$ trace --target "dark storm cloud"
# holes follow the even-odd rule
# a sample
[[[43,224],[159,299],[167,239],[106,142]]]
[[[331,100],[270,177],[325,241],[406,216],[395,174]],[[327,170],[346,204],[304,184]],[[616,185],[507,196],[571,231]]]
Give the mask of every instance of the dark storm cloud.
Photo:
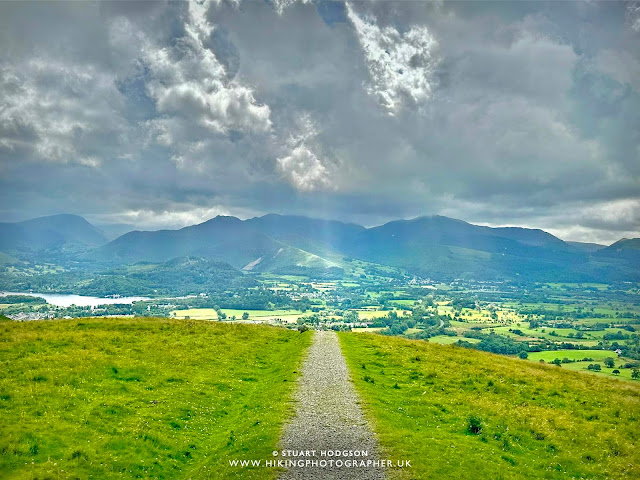
[[[254,215],[272,211],[353,220],[369,225],[395,218],[438,213],[492,225],[512,224],[544,228],[567,238],[609,242],[621,236],[640,236],[640,88],[640,24],[636,3],[596,2],[360,2],[346,3],[282,0],[259,2],[229,0],[201,3],[135,2],[71,3],[0,3],[0,216],[13,220],[44,214],[73,212],[101,221],[135,223],[143,227],[177,226],[204,220],[216,214]]]

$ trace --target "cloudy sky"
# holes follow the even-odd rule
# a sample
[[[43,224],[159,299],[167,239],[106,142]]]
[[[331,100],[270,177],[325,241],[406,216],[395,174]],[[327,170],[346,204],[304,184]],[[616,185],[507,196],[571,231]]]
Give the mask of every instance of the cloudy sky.
[[[0,220],[13,221],[49,214],[76,213],[98,223],[129,223],[142,228],[179,227],[226,213],[244,218],[271,212],[339,219],[373,225],[397,218],[441,214],[488,225],[515,225],[542,228],[567,239],[605,242],[640,235],[640,2],[327,2],[318,0],[218,1],[198,3],[0,2]]]

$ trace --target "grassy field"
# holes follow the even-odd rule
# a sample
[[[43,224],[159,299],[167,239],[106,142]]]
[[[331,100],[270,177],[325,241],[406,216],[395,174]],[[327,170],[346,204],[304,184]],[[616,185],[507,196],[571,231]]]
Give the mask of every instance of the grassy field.
[[[618,368],[617,366],[614,368],[609,368],[600,363],[601,366],[601,370],[596,372],[588,370],[588,365],[592,363],[598,363],[600,362],[575,362],[573,363],[562,364],[562,368],[569,370],[588,373],[593,375],[604,376],[630,381],[636,382],[638,381],[632,380],[632,369]],[[612,372],[617,369],[620,373],[616,374]]]
[[[275,327],[160,319],[94,319],[0,323],[0,479],[62,478],[222,478],[272,478],[276,472],[228,467],[228,459],[269,458],[277,443],[301,356],[310,342],[310,335]]]
[[[359,320],[369,320],[386,317],[389,313],[389,311],[381,310],[372,310],[354,309],[358,314]],[[400,315],[405,311],[401,309],[394,309],[394,311]]]
[[[622,365],[628,362],[634,362],[630,359],[620,358],[613,352],[605,350],[556,350],[558,351],[530,352],[528,359],[534,361],[538,361],[543,360],[548,363],[557,358],[561,360],[565,358],[576,361],[571,363],[564,363],[560,366],[569,370],[590,373],[595,375],[611,377],[631,381],[632,368],[622,368]],[[603,362],[605,358],[614,358],[614,368],[606,367]],[[601,367],[601,371],[590,371],[587,367],[593,363],[598,363]],[[585,358],[593,359],[588,361],[581,361]],[[619,370],[617,374],[612,373],[615,370]]]
[[[365,409],[371,419],[387,458],[412,460],[412,469],[392,471],[394,477],[417,479],[446,478],[546,479],[567,478],[640,478],[640,434],[636,426],[640,418],[640,383],[615,381],[593,375],[584,375],[551,366],[455,347],[369,334],[340,333],[340,340],[356,387],[362,396]]]
[[[595,361],[601,361],[608,357],[614,358],[616,363],[619,363],[617,356],[614,352],[603,350],[557,350],[555,351],[531,352],[530,351],[528,359],[535,361],[543,360],[546,362],[551,362],[557,358],[561,360],[566,358],[579,361],[585,358],[591,358]]]
[[[304,315],[300,310],[247,310],[225,309],[220,310],[227,315],[227,321],[231,320],[234,315],[239,321],[245,312],[249,314],[249,320],[258,321],[270,321],[280,319],[284,322],[294,322],[300,317]],[[171,317],[183,319],[187,317],[198,320],[218,320],[217,312],[212,308],[192,308],[194,309],[175,310],[170,313]]]
[[[440,344],[444,344],[446,345],[455,343],[460,340],[471,343],[479,343],[480,340],[472,338],[448,336],[446,335],[437,335],[439,336],[430,337],[427,341]]]

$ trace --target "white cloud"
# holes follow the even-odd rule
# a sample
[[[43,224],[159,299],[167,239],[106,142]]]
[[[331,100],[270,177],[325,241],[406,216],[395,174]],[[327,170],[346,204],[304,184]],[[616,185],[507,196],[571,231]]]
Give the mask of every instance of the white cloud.
[[[289,156],[278,158],[277,161],[278,167],[284,173],[286,178],[298,189],[304,191],[311,191],[329,186],[329,181],[327,175],[327,169],[313,152],[303,144],[293,149]]]
[[[629,85],[640,92],[640,62],[630,54],[624,51],[617,51],[610,49],[604,49],[599,52],[594,60],[594,65],[597,70],[609,76],[622,85]],[[640,28],[640,19],[639,21],[639,30]]]
[[[640,32],[640,2],[630,2],[627,7],[626,14],[626,18],[629,25],[632,30],[636,32]]]
[[[160,228],[179,228],[204,222],[218,215],[231,215],[230,211],[222,206],[218,205],[211,207],[192,207],[181,210],[177,208],[169,210],[158,211],[147,209],[128,210],[117,213],[105,215],[98,215],[94,216],[97,221],[108,223],[121,223],[134,225],[139,228],[154,230]]]
[[[572,208],[573,214],[571,219],[560,213],[553,219],[557,226],[549,228],[549,217],[537,222],[546,230],[562,239],[592,242],[606,244],[610,244],[622,238],[635,238],[640,237],[640,199],[620,199],[611,201],[596,203],[592,205],[582,206],[577,205]]]
[[[149,69],[149,80],[146,86],[150,97],[154,99],[159,113],[180,117],[184,120],[191,120],[215,133],[225,133],[232,129],[238,129],[248,131],[268,131],[271,127],[270,110],[267,105],[258,104],[251,89],[237,83],[227,83],[225,70],[212,51],[208,48],[204,44],[214,27],[206,20],[206,8],[196,3],[189,2],[188,20],[184,23],[186,34],[175,42],[174,46],[160,48],[148,43],[144,50],[143,61]]]
[[[225,69],[212,50],[205,45],[214,28],[207,19],[208,2],[198,3],[190,2],[184,23],[185,35],[179,38],[170,46],[156,45],[149,37],[145,38],[141,58],[147,72],[145,80],[147,95],[154,100],[159,116],[145,122],[151,139],[161,145],[172,149],[174,162],[182,167],[199,166],[208,159],[203,153],[207,142],[227,136],[232,132],[244,134],[269,132],[272,127],[269,105],[258,103],[251,88],[236,81],[228,81]]]
[[[294,4],[299,2],[303,4],[308,4],[312,0],[270,0],[273,7],[278,14],[278,15],[282,15],[285,10]]]
[[[300,191],[312,191],[336,187],[330,180],[330,172],[326,162],[317,156],[311,148],[317,148],[316,138],[318,134],[316,126],[308,115],[303,115],[299,122],[300,134],[290,136],[287,145],[290,151],[288,155],[277,158],[276,162],[278,168],[288,182]]]
[[[93,150],[91,143],[100,137],[110,136],[112,143],[126,134],[123,126],[126,122],[122,115],[124,104],[121,94],[115,87],[113,77],[90,66],[83,66],[39,58],[35,58],[18,65],[5,65],[0,71],[0,90],[3,94],[0,100],[0,148],[14,154],[19,158],[58,163],[73,163],[97,168],[103,161]]]
[[[414,26],[402,33],[392,26],[381,27],[376,24],[376,19],[372,16],[361,17],[350,4],[346,4],[347,14],[355,29],[364,52],[372,83],[367,89],[392,116],[407,105],[420,105],[432,96],[434,84],[434,72],[440,60],[436,52],[438,44],[435,38],[424,25]]]

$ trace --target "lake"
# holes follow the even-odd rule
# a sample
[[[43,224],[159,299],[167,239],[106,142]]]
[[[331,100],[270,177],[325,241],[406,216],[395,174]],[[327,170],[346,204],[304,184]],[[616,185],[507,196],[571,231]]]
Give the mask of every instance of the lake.
[[[50,304],[62,307],[68,307],[72,305],[81,306],[90,306],[94,307],[99,305],[114,304],[130,304],[136,301],[141,301],[150,300],[149,298],[143,297],[131,297],[109,298],[105,298],[67,294],[26,293],[20,292],[2,292],[0,295],[0,304],[1,302],[1,297],[8,295],[23,295],[43,298]]]

